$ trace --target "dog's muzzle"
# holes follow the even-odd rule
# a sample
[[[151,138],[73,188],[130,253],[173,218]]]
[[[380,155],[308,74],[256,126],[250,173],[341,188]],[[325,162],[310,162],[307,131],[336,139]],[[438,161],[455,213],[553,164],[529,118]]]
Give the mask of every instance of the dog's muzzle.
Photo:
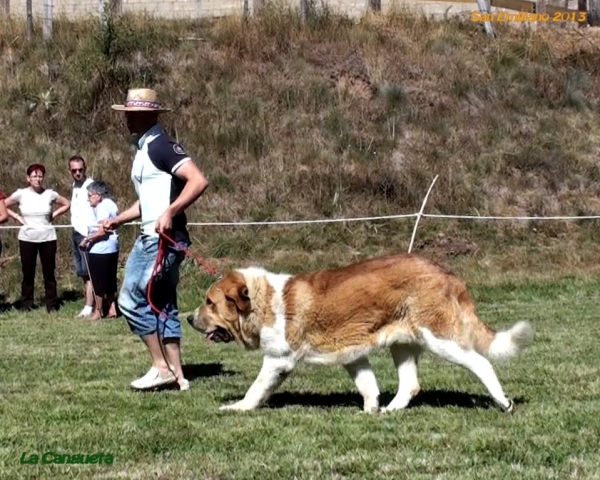
[[[214,330],[206,334],[206,339],[213,342],[218,343],[228,343],[233,341],[233,336],[229,331],[222,327],[217,326]]]

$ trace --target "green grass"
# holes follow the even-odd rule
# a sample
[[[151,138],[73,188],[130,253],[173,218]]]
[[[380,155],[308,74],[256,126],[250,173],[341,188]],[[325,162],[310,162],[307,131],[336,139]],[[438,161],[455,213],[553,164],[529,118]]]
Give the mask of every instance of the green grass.
[[[300,366],[262,410],[243,414],[218,412],[219,405],[240,398],[257,375],[261,360],[259,352],[246,353],[233,345],[210,345],[186,324],[184,328],[184,361],[192,387],[189,392],[167,391],[143,394],[130,391],[127,384],[148,368],[148,356],[138,339],[130,334],[124,320],[91,324],[73,317],[79,305],[68,304],[57,317],[35,312],[25,315],[9,311],[0,318],[2,365],[0,405],[0,468],[2,479],[66,478],[259,479],[403,479],[499,479],[598,478],[600,455],[596,442],[600,435],[600,383],[597,372],[598,311],[600,278],[594,277],[531,283],[476,284],[472,289],[481,317],[498,329],[528,318],[537,332],[531,349],[512,363],[496,365],[498,376],[508,395],[519,403],[515,415],[507,415],[492,407],[485,389],[469,372],[426,355],[420,370],[423,393],[409,410],[385,415],[362,414],[360,398],[343,368]],[[20,465],[21,453],[46,453],[112,453],[113,465]],[[384,401],[389,401],[397,385],[390,355],[384,352],[372,359]],[[190,295],[183,295],[183,309],[192,309],[195,302]]]
[[[94,177],[108,182],[122,210],[135,199],[128,173],[132,156],[122,118],[109,109],[133,86],[155,87],[175,113],[164,118],[167,129],[182,142],[209,178],[211,189],[188,212],[190,221],[286,220],[416,213],[434,175],[441,175],[427,203],[427,213],[502,215],[591,215],[600,209],[598,110],[600,79],[596,32],[546,28],[533,31],[497,26],[498,38],[492,40],[473,22],[455,19],[441,22],[406,13],[367,17],[357,22],[323,12],[302,25],[297,14],[271,7],[246,23],[233,19],[173,22],[126,16],[112,23],[56,21],[53,41],[26,43],[21,19],[0,20],[0,118],[10,142],[0,145],[0,186],[7,194],[23,186],[26,165],[40,160],[48,167],[47,185],[68,195],[70,183],[65,161],[73,153],[83,154]],[[413,249],[443,262],[473,286],[482,317],[498,328],[527,317],[538,331],[531,351],[497,371],[508,395],[520,400],[516,416],[507,416],[489,406],[484,387],[469,373],[426,356],[421,369],[422,397],[411,410],[391,415],[364,416],[354,386],[342,368],[300,367],[263,410],[245,415],[218,413],[218,405],[241,397],[259,372],[260,355],[229,346],[209,345],[185,324],[184,357],[192,384],[191,392],[133,393],[127,385],[148,368],[147,353],[122,320],[92,325],[73,318],[80,304],[68,304],[60,315],[1,313],[0,478],[211,478],[307,479],[312,478],[598,478],[599,383],[596,368],[599,265],[598,222],[481,222],[422,219]],[[365,257],[407,250],[415,220],[260,228],[191,228],[195,252],[222,269],[252,262],[288,272],[346,264]],[[17,301],[21,277],[15,230],[1,233],[5,247],[0,263],[0,303]],[[111,453],[116,457],[112,466],[19,465],[21,453]],[[188,311],[200,302],[211,279],[187,262],[182,269],[181,307]],[[72,274],[68,230],[59,231],[58,277],[62,293],[80,289]],[[389,354],[381,354],[373,360],[386,401],[397,384]],[[123,263],[138,229],[127,227],[121,230]]]

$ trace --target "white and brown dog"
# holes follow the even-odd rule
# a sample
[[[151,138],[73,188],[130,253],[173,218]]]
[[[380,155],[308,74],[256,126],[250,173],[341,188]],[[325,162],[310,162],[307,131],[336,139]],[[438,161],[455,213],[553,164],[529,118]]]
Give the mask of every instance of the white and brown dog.
[[[261,406],[301,360],[313,364],[342,364],[354,380],[364,400],[364,411],[374,412],[379,410],[379,388],[367,356],[377,349],[389,347],[398,373],[399,387],[396,395],[384,411],[403,409],[420,390],[417,368],[420,355],[426,349],[443,358],[469,369],[482,381],[499,407],[510,413],[515,406],[506,396],[488,359],[497,360],[509,358],[523,351],[533,341],[533,330],[527,322],[519,322],[507,331],[496,332],[479,319],[465,284],[452,274],[429,260],[413,255],[396,255],[367,260],[343,268],[290,275],[272,273],[257,267],[234,270],[213,285],[207,292],[206,304],[198,308],[188,319],[190,324],[212,341],[228,342],[233,340],[248,349],[261,349],[264,355],[263,368],[243,399],[220,409],[251,410]]]

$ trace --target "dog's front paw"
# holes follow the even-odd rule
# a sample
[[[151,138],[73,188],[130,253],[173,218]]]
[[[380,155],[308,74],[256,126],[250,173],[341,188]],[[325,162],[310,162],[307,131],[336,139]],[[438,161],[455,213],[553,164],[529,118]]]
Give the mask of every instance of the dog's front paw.
[[[501,407],[502,410],[506,413],[510,414],[514,414],[515,413],[516,407],[515,403],[511,400],[509,400],[509,404],[508,407]]]
[[[380,408],[378,403],[366,403],[363,407],[363,413],[371,414],[375,414],[380,412]]]
[[[247,411],[252,410],[255,408],[252,406],[247,404],[242,401],[238,401],[238,402],[228,405],[224,405],[219,408],[220,411]]]

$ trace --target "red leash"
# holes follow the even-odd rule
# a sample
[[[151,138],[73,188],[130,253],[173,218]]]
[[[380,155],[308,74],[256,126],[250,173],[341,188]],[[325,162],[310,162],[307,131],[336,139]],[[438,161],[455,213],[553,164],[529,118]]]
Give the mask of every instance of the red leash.
[[[164,233],[159,233],[159,245],[158,252],[150,279],[148,283],[147,292],[147,299],[150,306],[153,311],[162,318],[166,317],[166,313],[157,309],[152,302],[151,295],[154,282],[162,267],[167,251],[169,242],[177,251],[182,251],[186,256],[195,260],[199,265],[204,267],[210,275],[217,275],[217,270],[204,259],[201,257],[194,255],[191,251],[185,244],[176,242],[171,237]]]

